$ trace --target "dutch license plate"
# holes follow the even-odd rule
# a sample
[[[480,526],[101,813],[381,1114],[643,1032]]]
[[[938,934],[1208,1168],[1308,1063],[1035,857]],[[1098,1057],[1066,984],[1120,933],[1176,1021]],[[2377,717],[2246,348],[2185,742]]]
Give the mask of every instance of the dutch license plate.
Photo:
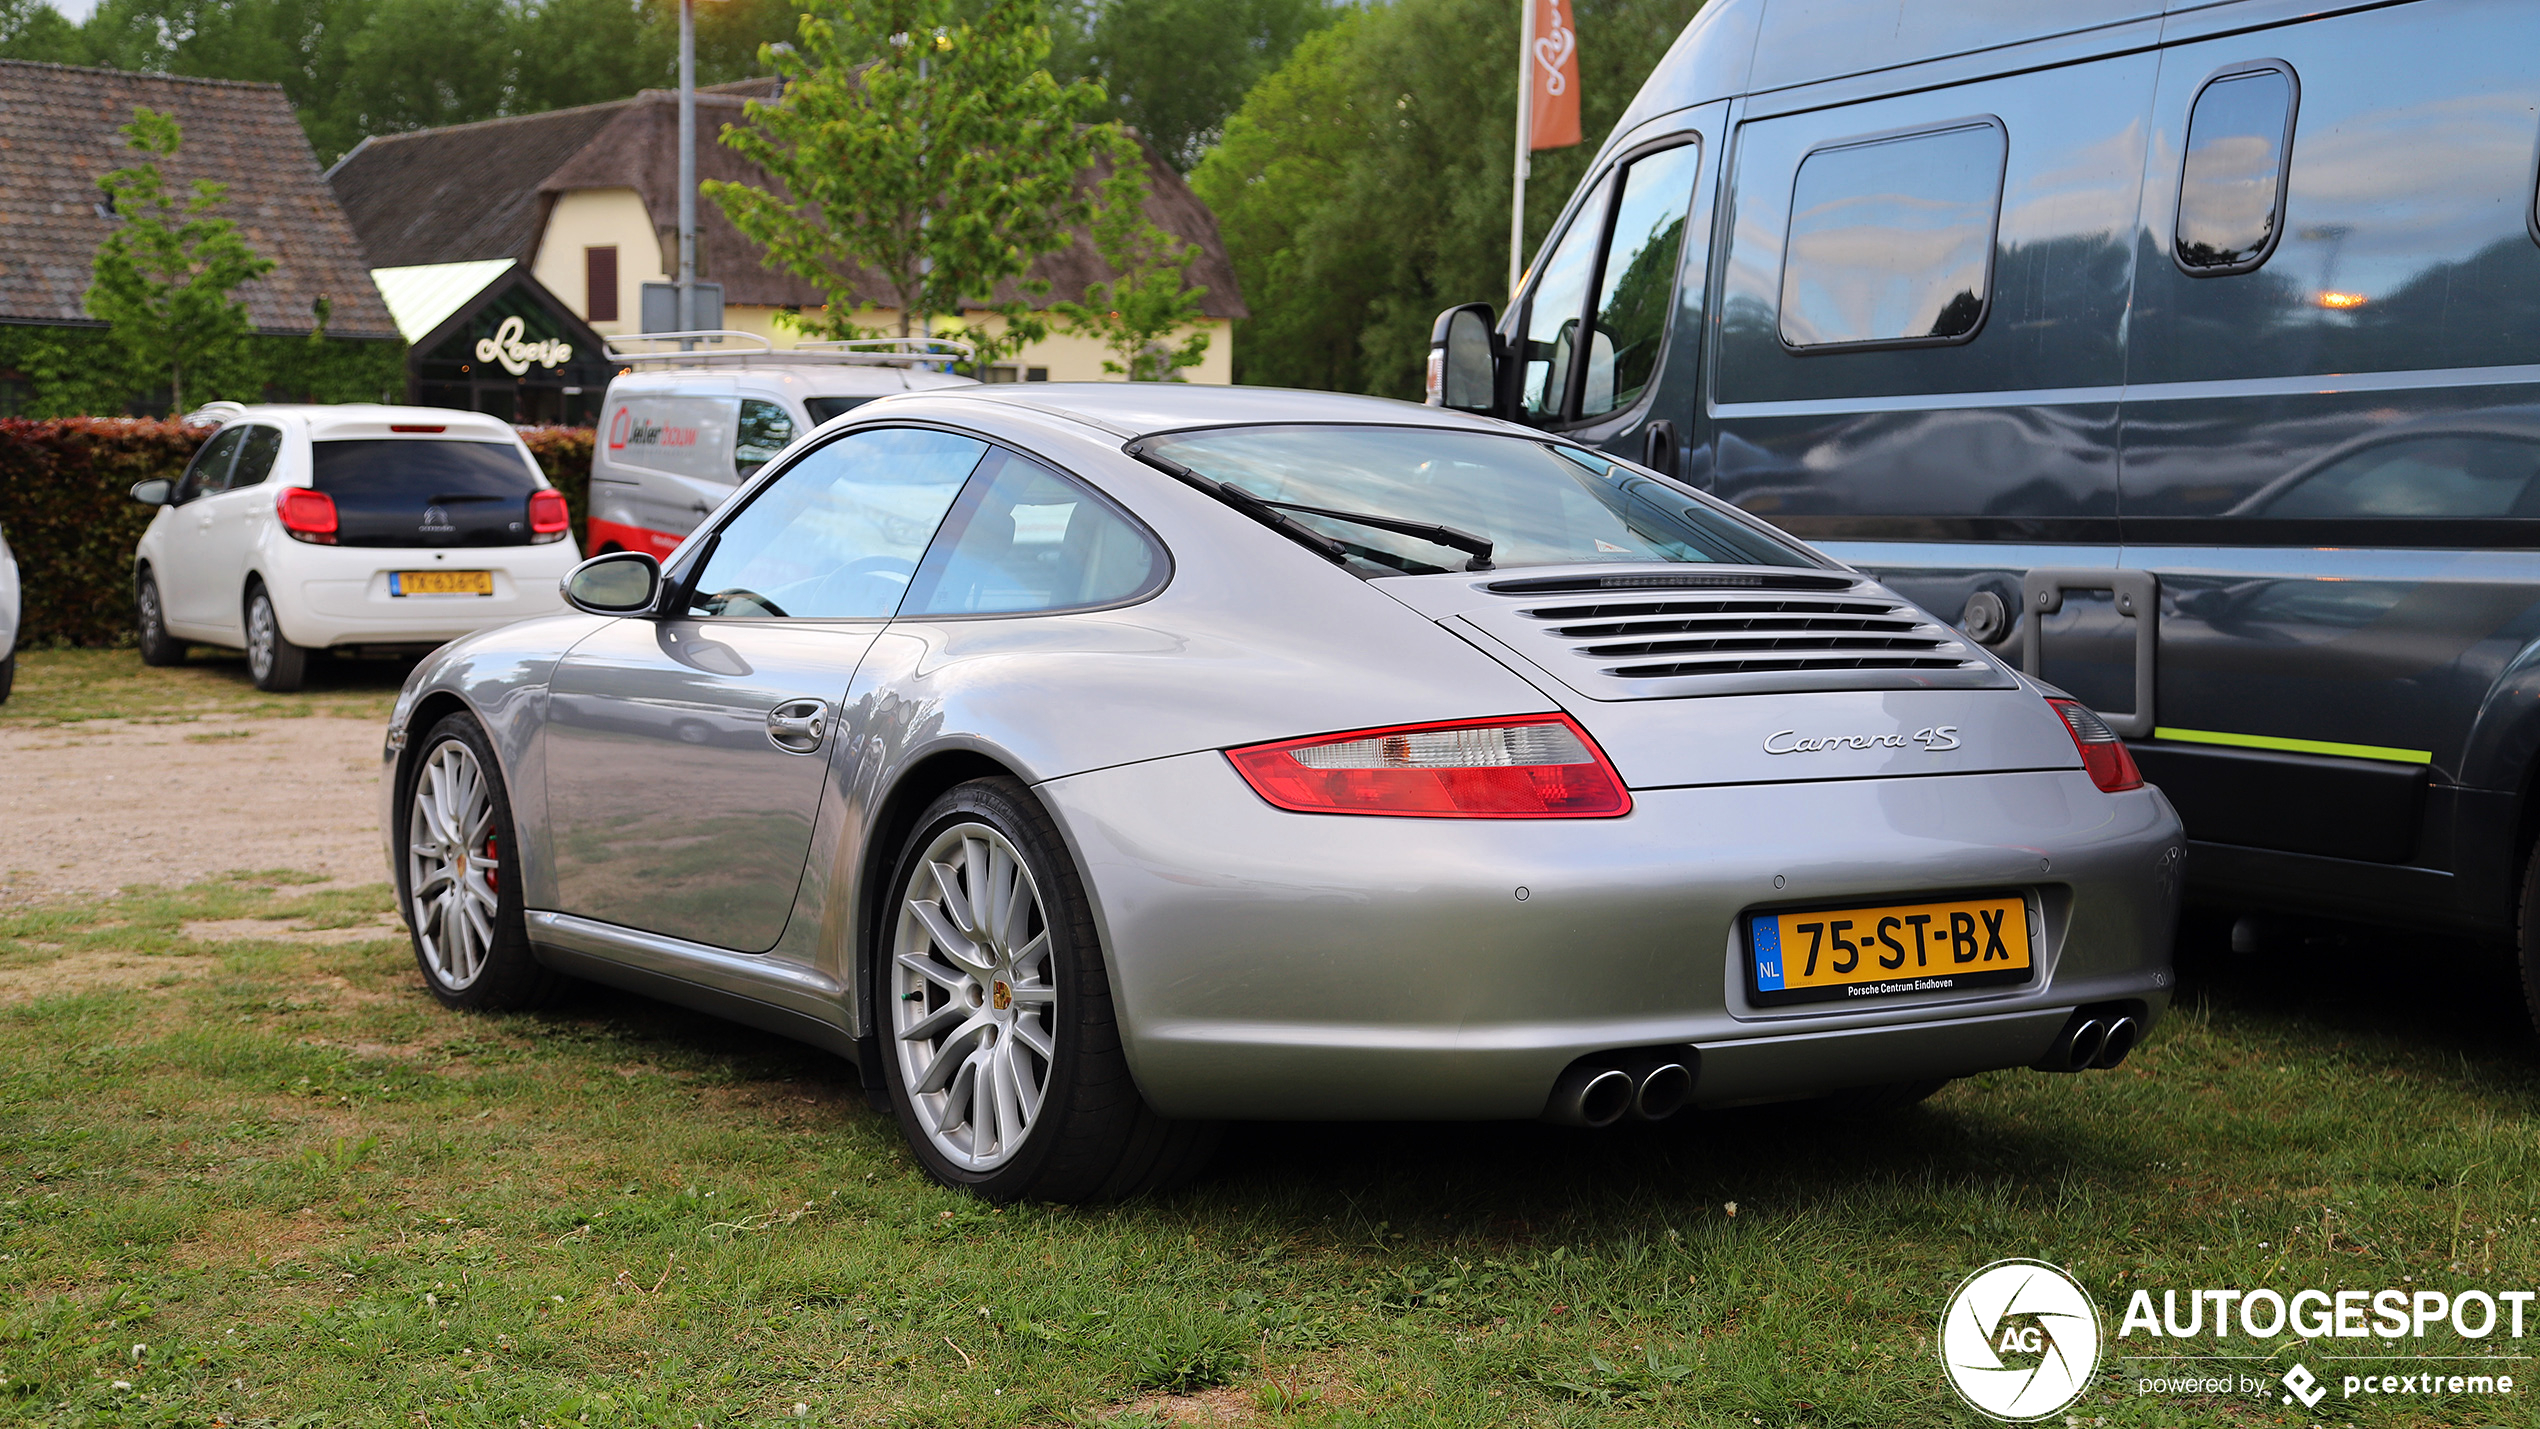
[[[493,596],[492,572],[484,570],[449,570],[445,571],[398,571],[389,574],[391,596]]]
[[[2026,982],[2033,976],[2033,952],[2025,900],[2016,894],[1895,905],[1758,913],[1748,917],[1749,991],[1756,1005],[1774,1005]]]

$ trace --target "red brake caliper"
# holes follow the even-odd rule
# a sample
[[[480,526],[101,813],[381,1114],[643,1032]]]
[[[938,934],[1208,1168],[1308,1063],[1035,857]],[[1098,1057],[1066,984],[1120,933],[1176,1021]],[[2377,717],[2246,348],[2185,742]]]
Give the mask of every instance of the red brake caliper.
[[[489,863],[498,863],[499,857],[496,839],[490,834],[484,847],[484,857]],[[499,870],[495,869],[487,872],[487,882],[489,889],[499,890]]]

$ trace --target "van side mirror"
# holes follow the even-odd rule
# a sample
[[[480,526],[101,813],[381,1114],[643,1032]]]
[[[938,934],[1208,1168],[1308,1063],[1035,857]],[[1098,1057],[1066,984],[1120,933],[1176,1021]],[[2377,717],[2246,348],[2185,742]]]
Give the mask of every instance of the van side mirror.
[[[1488,415],[1496,411],[1498,389],[1493,328],[1494,312],[1489,304],[1467,304],[1441,312],[1433,327],[1428,363],[1425,401],[1430,405]]]
[[[173,484],[166,478],[152,478],[137,482],[130,489],[130,496],[135,501],[148,506],[165,506],[171,504]]]
[[[595,615],[612,616],[642,615],[651,611],[659,596],[662,582],[659,564],[652,554],[619,550],[594,557],[575,567],[562,581],[562,592],[567,602],[578,610]]]

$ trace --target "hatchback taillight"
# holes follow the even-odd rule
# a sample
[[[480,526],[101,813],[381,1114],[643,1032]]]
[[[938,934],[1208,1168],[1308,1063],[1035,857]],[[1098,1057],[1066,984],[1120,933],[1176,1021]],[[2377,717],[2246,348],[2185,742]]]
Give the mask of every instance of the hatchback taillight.
[[[1612,817],[1630,812],[1631,800],[1618,774],[1585,731],[1566,715],[1538,715],[1503,719],[1398,726],[1354,731],[1228,750],[1226,755],[1253,790],[1276,807],[1295,811],[1448,818]]]
[[[285,487],[278,494],[277,509],[283,529],[294,539],[315,544],[337,544],[339,527],[338,512],[330,495],[309,488]]]
[[[2127,747],[2101,717],[2084,704],[2068,699],[2052,698],[2048,701],[2062,719],[2079,751],[2086,770],[2101,791],[2118,792],[2142,787],[2145,782]]]
[[[552,540],[560,537],[569,529],[569,509],[564,496],[554,489],[542,489],[532,493],[528,500],[529,523],[534,540]]]

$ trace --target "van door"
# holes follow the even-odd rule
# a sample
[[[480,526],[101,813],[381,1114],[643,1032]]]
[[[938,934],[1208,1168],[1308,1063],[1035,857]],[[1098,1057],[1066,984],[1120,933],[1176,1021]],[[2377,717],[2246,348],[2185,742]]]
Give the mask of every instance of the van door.
[[[2137,758],[2179,807],[2191,837],[2213,845],[2455,869],[2453,822],[2466,801],[2511,799],[2465,789],[2464,753],[2486,692],[2540,635],[2540,279],[2533,215],[2535,139],[2540,139],[2540,9],[2512,0],[2434,0],[2171,45],[2164,54],[2147,178],[2124,422],[2123,525],[2127,564],[2156,576],[2161,594],[2157,738]],[[2238,884],[2257,876],[2224,847],[2200,865]]]
[[[2027,624],[2042,622],[2042,675],[2096,706],[2129,713],[2136,682],[2132,617],[2086,573],[2118,564],[2116,437],[2136,220],[2157,57],[2131,53],[1840,105],[1808,89],[1753,99],[1738,125],[1719,285],[1706,469],[1714,492],[1868,570],[2007,656]],[[2039,567],[2057,574],[2047,607],[2023,596],[2023,575]]]
[[[1513,360],[1508,377],[1519,417],[1676,475],[1694,430],[1714,184],[1708,168],[1727,105],[1716,104],[1644,125],[1617,148],[1620,158],[1593,181],[1544,249],[1501,328]]]
[[[614,393],[604,416],[602,443],[594,471],[595,548],[612,544],[665,556],[732,493],[739,408],[730,379],[702,378],[681,382],[676,391]]]

